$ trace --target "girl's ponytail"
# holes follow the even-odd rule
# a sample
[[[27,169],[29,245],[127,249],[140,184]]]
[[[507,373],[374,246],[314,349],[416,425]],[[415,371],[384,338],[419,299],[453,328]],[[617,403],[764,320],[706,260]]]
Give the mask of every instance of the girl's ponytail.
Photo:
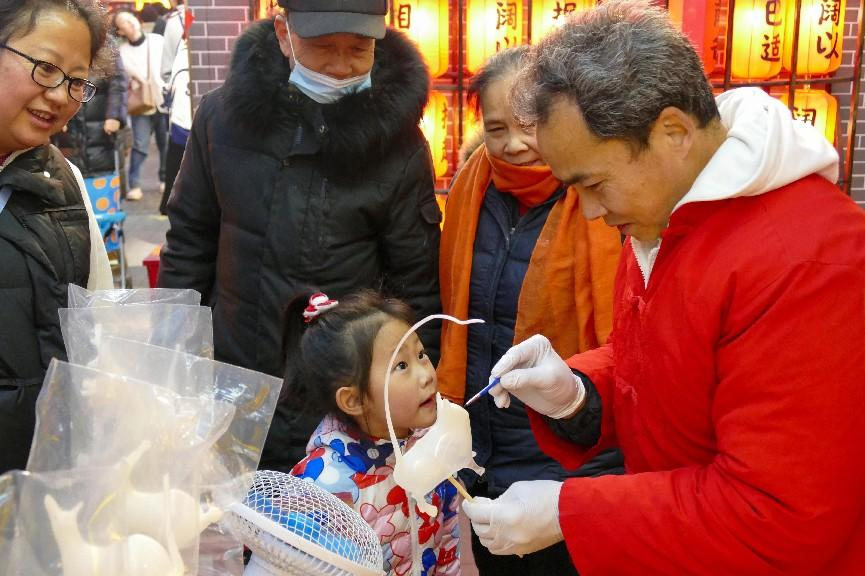
[[[304,363],[302,362],[301,341],[308,325],[303,315],[311,294],[301,294],[294,297],[289,303],[284,311],[283,334],[283,367],[284,379],[279,401],[294,409],[301,410],[307,401],[307,396],[305,387],[301,385],[301,370]]]

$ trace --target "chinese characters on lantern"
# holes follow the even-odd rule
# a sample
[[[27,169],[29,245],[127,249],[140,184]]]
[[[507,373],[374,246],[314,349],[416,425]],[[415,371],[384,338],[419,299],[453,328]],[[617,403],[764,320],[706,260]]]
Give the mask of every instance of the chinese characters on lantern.
[[[780,73],[782,56],[782,41],[785,31],[787,3],[793,0],[747,0],[736,2],[733,15],[733,42],[731,58],[731,76],[738,79],[761,80],[770,78]]]
[[[799,0],[798,39],[796,35],[796,0],[738,0],[733,9],[732,18],[728,18],[729,0],[713,0],[707,9],[704,27],[703,60],[708,74],[723,68],[729,58],[732,79],[742,80],[765,80],[781,74],[782,70],[792,71],[794,40],[798,46],[795,72],[798,77],[830,74],[840,67],[842,49],[846,0]],[[726,46],[727,24],[732,21],[732,46]],[[683,0],[678,0],[677,7]]]
[[[397,29],[408,30],[412,27],[411,15],[412,9],[412,5],[409,3],[400,2],[397,7],[394,24]]]
[[[531,39],[535,42],[553,29],[562,25],[569,15],[590,9],[597,4],[596,0],[574,0],[570,1],[552,0],[533,0],[532,5]]]
[[[447,72],[449,65],[449,36],[448,3],[437,0],[395,0],[392,4],[392,12],[391,25],[405,33],[416,42],[426,62],[432,77],[437,77]]]
[[[467,24],[468,28],[467,33],[466,67],[470,73],[476,72],[485,60],[491,55],[497,52],[523,43],[523,0],[468,0]]]
[[[518,33],[516,26],[517,18],[517,2],[512,2],[498,1],[496,4],[496,15],[497,13],[496,26],[497,37],[496,42],[496,52],[519,44],[517,37]]]
[[[795,90],[792,111],[794,118],[813,126],[826,137],[829,142],[834,144],[834,140],[836,128],[838,103],[836,99],[825,91],[808,87]],[[788,94],[784,92],[776,95],[786,106],[789,102]]]
[[[783,16],[781,12],[781,5],[780,0],[767,0],[765,8],[765,22],[766,26],[770,27],[769,32],[763,34],[762,52],[761,58],[768,62],[779,62],[781,58],[781,34],[779,30],[783,27]]]
[[[447,141],[449,121],[449,112],[448,97],[444,94],[437,91],[432,91],[421,121],[421,129],[430,146],[433,161],[435,176],[438,178],[444,176],[447,171],[449,164],[447,158]]]
[[[798,75],[819,75],[831,73],[840,67],[846,0],[801,0],[796,71]],[[792,67],[793,19],[795,6],[788,6],[790,24],[787,32],[784,65],[788,70]]]

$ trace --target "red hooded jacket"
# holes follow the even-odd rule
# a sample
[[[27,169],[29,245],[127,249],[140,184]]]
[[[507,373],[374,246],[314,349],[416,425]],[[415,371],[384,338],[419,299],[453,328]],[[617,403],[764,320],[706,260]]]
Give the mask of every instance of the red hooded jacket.
[[[560,523],[573,560],[581,574],[857,575],[865,574],[865,212],[825,179],[814,175],[759,196],[686,204],[673,214],[647,286],[628,241],[620,263],[615,290],[613,331],[609,345],[570,358],[569,364],[588,376],[601,394],[603,409],[602,437],[596,447],[581,447],[555,436],[535,412],[530,416],[542,450],[574,469],[605,446],[618,445],[623,450],[628,475],[566,480],[559,501]]]

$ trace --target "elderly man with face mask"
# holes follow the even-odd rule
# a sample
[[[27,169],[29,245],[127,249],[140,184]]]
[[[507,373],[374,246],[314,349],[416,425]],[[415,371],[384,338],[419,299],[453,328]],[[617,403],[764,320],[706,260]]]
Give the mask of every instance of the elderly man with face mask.
[[[217,359],[278,376],[284,371],[280,329],[282,309],[296,293],[320,290],[336,298],[366,287],[407,300],[421,317],[439,311],[438,256],[440,211],[435,201],[431,154],[418,126],[428,94],[429,76],[417,48],[401,34],[385,28],[386,0],[279,0],[286,13],[255,24],[238,39],[225,85],[201,99],[167,211],[171,224],[161,259],[159,286],[197,289],[213,308],[215,349]],[[299,460],[316,422],[305,420],[290,402],[278,409],[260,466],[286,470]],[[438,349],[438,332],[431,330],[421,334],[426,346]]]

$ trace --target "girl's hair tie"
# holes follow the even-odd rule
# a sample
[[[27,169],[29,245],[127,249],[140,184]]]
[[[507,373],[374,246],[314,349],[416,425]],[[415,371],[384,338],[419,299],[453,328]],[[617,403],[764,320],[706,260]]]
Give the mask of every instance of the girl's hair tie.
[[[338,301],[329,299],[327,295],[321,292],[317,292],[310,296],[308,305],[303,312],[304,321],[308,323],[319,316],[321,313],[331,309],[338,305]]]

